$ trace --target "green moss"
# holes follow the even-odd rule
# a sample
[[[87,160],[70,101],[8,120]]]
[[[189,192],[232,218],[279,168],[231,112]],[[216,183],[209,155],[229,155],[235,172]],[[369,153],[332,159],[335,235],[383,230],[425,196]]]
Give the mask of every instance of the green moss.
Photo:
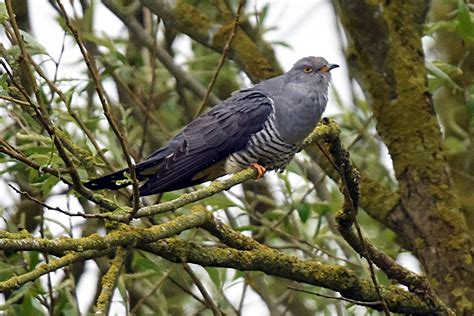
[[[421,238],[416,238],[414,242],[415,250],[418,249],[423,248],[425,245],[425,243],[423,239]]]
[[[186,3],[186,1],[181,0],[176,2],[176,5],[174,9],[174,16],[179,17],[179,22],[182,26],[184,28],[188,30],[198,30],[202,33],[210,32],[212,25],[210,20],[205,16],[195,7]],[[203,39],[201,34],[200,38]]]
[[[212,48],[217,51],[221,51],[226,44],[230,36],[233,25],[233,19],[229,19],[227,23],[223,25],[214,23],[207,17],[200,12],[198,8],[182,0],[177,2],[173,13],[173,17],[169,19],[174,24],[179,25],[179,29],[196,39],[203,44]],[[257,81],[275,76],[282,72],[278,65],[272,65],[265,55],[261,53],[256,44],[246,34],[238,30],[229,51],[229,56],[238,63],[250,77],[253,81]]]
[[[371,211],[371,215],[383,222],[393,209],[400,201],[400,197],[398,193],[394,192],[391,195],[387,196],[387,190],[378,183],[367,180],[363,180],[361,184],[361,207],[377,211],[377,213]],[[369,179],[369,175],[366,175],[361,178],[364,179]]]
[[[89,173],[94,174],[96,173],[96,168],[94,164],[95,160],[89,151],[74,144],[69,135],[60,129],[55,127],[54,129],[54,133],[60,140],[63,145],[76,157],[79,164],[85,168]]]
[[[459,311],[466,311],[464,312],[473,311],[474,309],[474,303],[469,300],[466,296],[465,293],[469,292],[471,290],[467,288],[463,288],[459,287],[460,288],[456,288],[451,292],[453,296],[457,297],[458,298],[456,302],[456,310]]]
[[[473,263],[473,259],[472,255],[468,254],[466,254],[465,257],[465,264],[468,265],[472,265]]]

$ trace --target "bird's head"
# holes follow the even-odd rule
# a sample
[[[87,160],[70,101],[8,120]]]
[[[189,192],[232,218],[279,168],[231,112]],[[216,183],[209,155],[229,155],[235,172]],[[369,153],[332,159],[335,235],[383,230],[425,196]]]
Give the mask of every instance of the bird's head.
[[[323,84],[327,85],[331,78],[330,71],[335,68],[340,66],[336,64],[330,64],[327,60],[322,57],[312,57],[306,57],[298,60],[287,74],[287,78],[291,83],[300,84],[308,84],[312,86],[314,85],[323,83]]]

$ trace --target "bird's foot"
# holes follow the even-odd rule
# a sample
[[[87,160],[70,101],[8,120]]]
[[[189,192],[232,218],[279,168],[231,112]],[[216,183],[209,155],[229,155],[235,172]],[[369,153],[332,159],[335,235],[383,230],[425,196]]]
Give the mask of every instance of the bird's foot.
[[[266,168],[261,165],[257,163],[251,163],[250,166],[252,168],[255,170],[256,170],[257,174],[256,179],[258,179],[262,178],[266,171]]]

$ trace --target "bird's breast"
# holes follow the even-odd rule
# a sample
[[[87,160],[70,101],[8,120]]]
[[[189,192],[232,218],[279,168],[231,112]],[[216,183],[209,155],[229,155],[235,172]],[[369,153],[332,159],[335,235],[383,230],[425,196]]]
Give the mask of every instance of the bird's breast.
[[[252,135],[246,145],[243,149],[232,154],[227,159],[225,165],[226,172],[233,173],[248,167],[253,163],[257,163],[269,170],[284,169],[286,166],[296,153],[298,146],[294,144],[289,144],[283,140],[275,126],[275,122],[272,116],[265,124],[262,130]]]
[[[283,139],[290,143],[299,144],[309,135],[317,124],[321,117],[327,103],[327,97],[322,94],[314,94],[310,96],[303,96],[299,99],[296,98],[293,103],[281,104],[276,108],[275,117],[276,125]]]

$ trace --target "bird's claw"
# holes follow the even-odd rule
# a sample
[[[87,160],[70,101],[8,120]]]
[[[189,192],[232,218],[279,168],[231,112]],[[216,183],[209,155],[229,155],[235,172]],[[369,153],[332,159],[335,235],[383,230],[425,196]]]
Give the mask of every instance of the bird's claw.
[[[254,169],[257,173],[256,179],[258,179],[262,178],[266,171],[266,168],[261,165],[257,163],[251,163],[250,167]]]

